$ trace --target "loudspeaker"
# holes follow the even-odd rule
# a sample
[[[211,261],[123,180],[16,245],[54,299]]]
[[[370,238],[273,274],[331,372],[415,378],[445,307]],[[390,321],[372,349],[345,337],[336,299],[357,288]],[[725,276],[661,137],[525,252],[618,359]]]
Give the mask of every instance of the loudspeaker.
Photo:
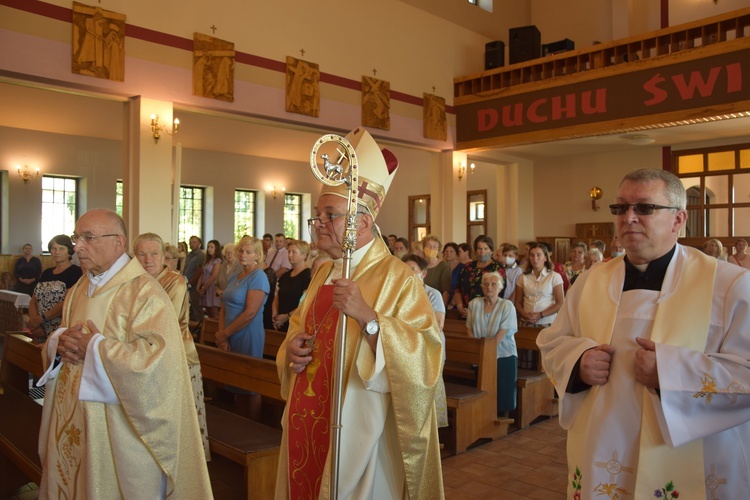
[[[541,35],[539,29],[534,25],[527,26],[509,29],[509,60],[511,64],[528,61],[541,57]]]
[[[485,70],[490,70],[504,66],[505,60],[505,43],[502,41],[494,41],[486,44],[485,49]]]
[[[568,39],[564,39],[559,41],[558,41],[547,44],[542,45],[542,54],[543,56],[574,50],[575,48],[575,44],[572,40]]]

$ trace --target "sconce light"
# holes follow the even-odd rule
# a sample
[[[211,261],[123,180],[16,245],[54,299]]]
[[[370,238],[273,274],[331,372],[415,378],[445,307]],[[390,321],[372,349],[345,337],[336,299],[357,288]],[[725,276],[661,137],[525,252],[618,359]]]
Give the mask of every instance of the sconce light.
[[[155,114],[151,114],[151,126],[155,145],[160,138],[160,131],[164,132],[171,136],[176,134],[178,132],[180,123],[179,119],[175,118],[173,121],[173,126],[171,131],[164,125],[159,125],[159,115]]]
[[[280,191],[281,193],[285,192],[285,188],[286,187],[282,186],[278,188],[274,185],[272,189],[272,195],[275,200]]]
[[[462,162],[463,163],[459,163],[458,169],[457,174],[458,172],[458,180],[460,181],[466,173],[466,164]],[[470,174],[473,174],[475,169],[476,168],[474,163],[471,163],[469,169]]]
[[[476,167],[474,163],[471,163],[470,166],[470,174],[473,174],[475,170]]]
[[[37,166],[33,173],[29,168],[27,164],[22,167],[19,165],[17,165],[17,171],[19,176],[23,179],[24,183],[28,183],[29,179],[37,179],[40,175],[40,170]]]
[[[589,195],[591,199],[591,206],[593,211],[598,211],[600,207],[597,203],[598,200],[601,199],[603,193],[600,187],[595,186],[590,190]]]

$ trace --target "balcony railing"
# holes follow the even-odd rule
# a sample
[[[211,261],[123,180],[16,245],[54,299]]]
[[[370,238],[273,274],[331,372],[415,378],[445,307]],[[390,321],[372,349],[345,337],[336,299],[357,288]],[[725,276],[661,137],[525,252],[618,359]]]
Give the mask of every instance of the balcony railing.
[[[750,7],[721,15],[652,32],[638,36],[595,45],[589,48],[561,53],[476,74],[454,79],[454,105],[459,105],[466,101],[494,97],[515,87],[528,84],[624,64],[635,61],[657,58],[700,47],[744,37],[750,36]]]

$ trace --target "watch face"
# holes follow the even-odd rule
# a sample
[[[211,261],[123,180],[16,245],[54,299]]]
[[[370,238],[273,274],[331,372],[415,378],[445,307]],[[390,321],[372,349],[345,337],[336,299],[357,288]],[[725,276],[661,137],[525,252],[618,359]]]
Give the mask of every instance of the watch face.
[[[365,328],[367,333],[370,335],[373,335],[379,332],[379,325],[377,321],[371,321],[367,323]]]

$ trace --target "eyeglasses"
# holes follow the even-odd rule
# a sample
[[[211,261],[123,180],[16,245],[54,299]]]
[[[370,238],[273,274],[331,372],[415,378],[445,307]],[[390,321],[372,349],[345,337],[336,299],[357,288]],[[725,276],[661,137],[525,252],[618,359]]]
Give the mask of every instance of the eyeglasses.
[[[118,234],[106,234],[102,235],[84,234],[82,235],[74,234],[70,236],[70,238],[73,244],[77,244],[79,239],[83,240],[87,244],[91,243],[95,240],[101,238],[106,237],[121,236]]]
[[[626,204],[622,203],[620,204],[611,204],[609,207],[612,214],[618,216],[627,214],[630,207],[633,207],[633,210],[636,215],[652,215],[655,210],[667,209],[672,210],[679,210],[679,207],[666,206],[644,203]]]
[[[308,219],[307,221],[309,226],[313,226],[317,223],[324,225],[332,221],[336,218],[345,216],[349,214],[343,214],[327,213],[325,214],[321,214],[320,216]]]

